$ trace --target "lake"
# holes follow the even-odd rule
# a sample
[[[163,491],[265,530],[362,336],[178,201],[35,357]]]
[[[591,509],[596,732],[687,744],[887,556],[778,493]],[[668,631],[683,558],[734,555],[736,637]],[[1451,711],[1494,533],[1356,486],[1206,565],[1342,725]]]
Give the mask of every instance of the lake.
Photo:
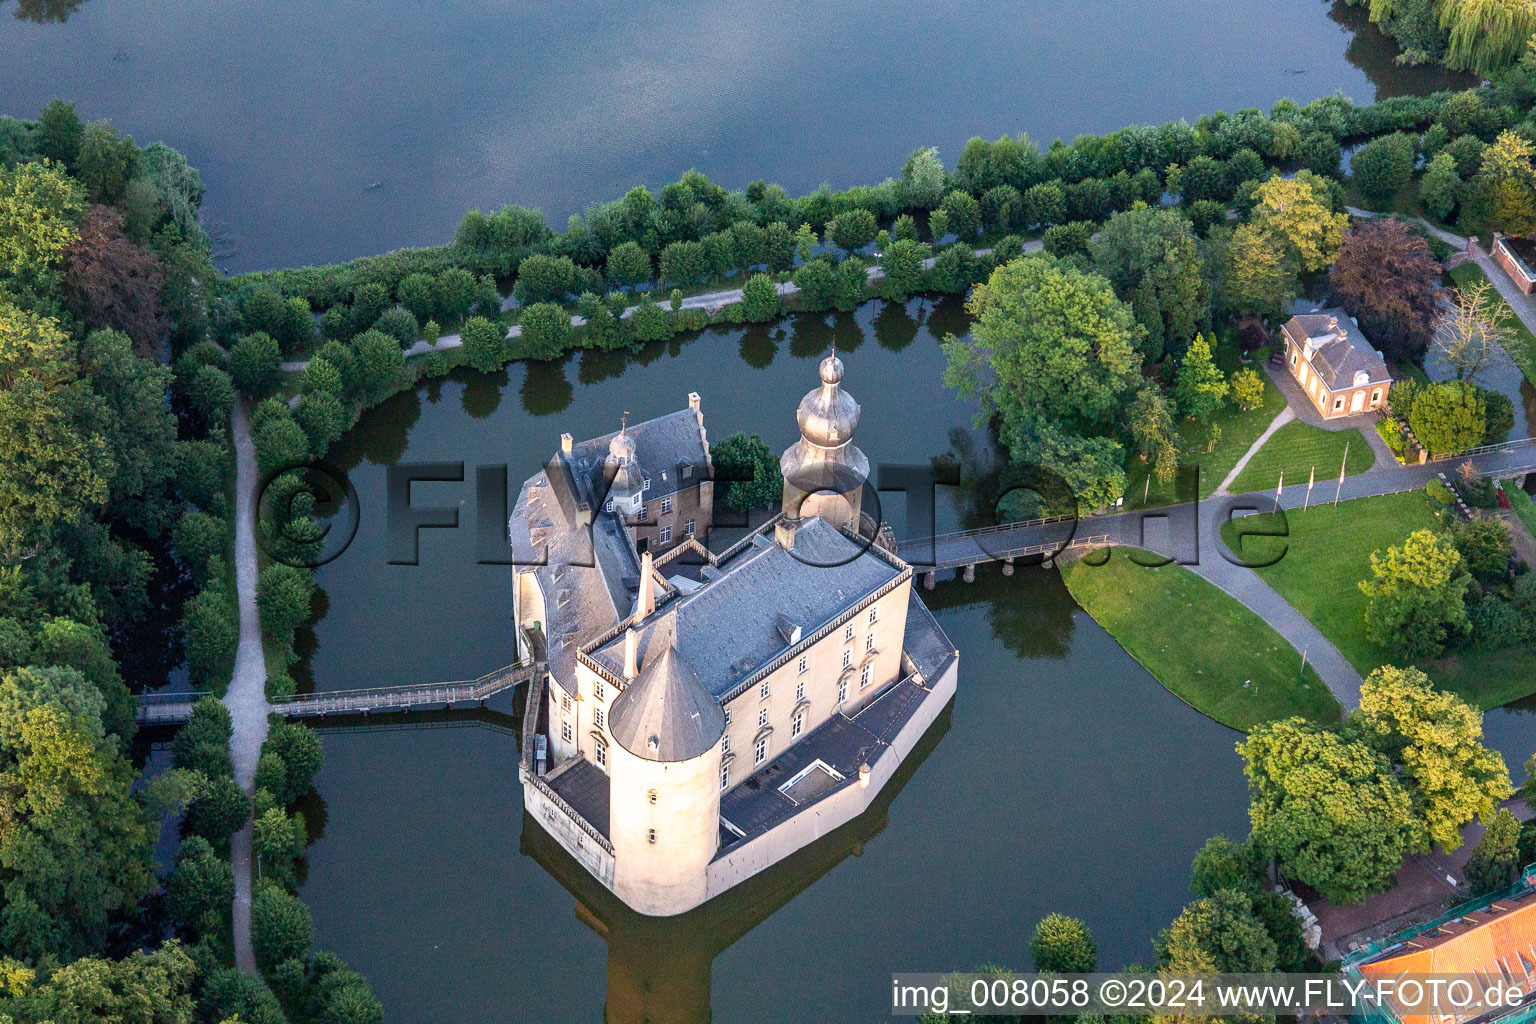
[[[74,101],[86,119],[106,118],[142,143],[160,139],[185,152],[208,186],[204,214],[229,272],[342,260],[401,247],[446,242],[466,209],[517,203],[542,209],[558,229],[569,214],[642,183],[657,187],[693,166],[733,189],[763,177],[796,192],[874,182],[896,173],[917,146],[935,144],[951,167],[966,138],[1026,131],[1037,141],[1272,103],[1285,95],[1302,102],[1340,91],[1358,101],[1445,86],[1450,79],[1436,68],[1399,68],[1391,43],[1365,22],[1362,9],[1311,0],[1019,0],[964,8],[909,0],[597,2],[574,7],[517,0],[339,0],[333,3],[206,4],[188,0],[0,0],[0,113],[32,118],[55,95]]]

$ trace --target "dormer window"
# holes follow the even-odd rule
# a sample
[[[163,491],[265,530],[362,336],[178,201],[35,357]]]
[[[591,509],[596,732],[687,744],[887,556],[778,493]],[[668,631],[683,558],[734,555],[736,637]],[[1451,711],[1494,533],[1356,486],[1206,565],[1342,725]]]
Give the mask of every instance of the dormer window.
[[[688,480],[692,478],[693,472],[693,466],[690,464],[682,464],[679,469],[681,479]]]

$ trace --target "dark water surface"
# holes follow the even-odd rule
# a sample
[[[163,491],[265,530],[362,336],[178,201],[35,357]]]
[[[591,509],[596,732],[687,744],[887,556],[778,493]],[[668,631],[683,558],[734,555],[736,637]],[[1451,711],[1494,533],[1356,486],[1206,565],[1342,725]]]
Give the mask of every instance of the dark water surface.
[[[1395,49],[1353,9],[1317,0],[1022,0],[958,6],[910,0],[599,2],[576,5],[510,0],[350,0],[245,4],[165,0],[0,0],[0,113],[30,117],[55,95],[76,101],[83,117],[108,119],[143,143],[161,139],[185,152],[209,186],[204,209],[232,271],[336,261],[405,246],[446,242],[466,209],[514,202],[543,209],[554,227],[592,201],[616,197],[638,182],[658,186],[694,166],[732,188],[763,176],[796,192],[880,181],[918,145],[936,145],[951,166],[966,138],[1026,130],[1039,141],[1250,106],[1268,107],[1284,95],[1303,102],[1339,91],[1359,102],[1444,85],[1441,71],[1395,66]]]
[[[1211,833],[1246,834],[1245,790],[1233,732],[1194,712],[1163,689],[1074,604],[1054,571],[1023,567],[1011,580],[984,568],[973,585],[947,581],[926,596],[962,655],[959,694],[891,802],[752,883],[683,918],[657,922],[627,912],[593,884],[522,814],[513,705],[430,729],[326,731],[326,765],[319,780],[325,835],[311,847],[304,898],[314,911],[318,944],[338,951],[373,980],[392,1020],[414,1022],[604,1021],[638,1021],[664,1003],[667,1020],[749,1022],[881,1020],[891,971],[1027,964],[1028,929],[1054,909],[1086,918],[1108,966],[1151,959],[1150,939],[1185,903],[1189,858]],[[508,570],[473,565],[471,485],[417,485],[417,504],[460,504],[463,530],[424,532],[419,567],[384,565],[383,463],[422,459],[507,463],[513,488],[553,452],[562,429],[582,438],[612,429],[623,409],[641,418],[682,407],[688,390],[700,390],[711,438],[749,429],[779,448],[794,438],[793,410],[831,336],[847,365],[846,385],[864,407],[857,440],[874,462],[917,462],[969,443],[970,407],[942,389],[940,336],[965,324],[958,305],[915,300],[904,307],[872,302],[852,318],[804,318],[775,328],[718,329],[632,357],[576,357],[560,367],[509,367],[509,377],[464,374],[399,397],[370,413],[340,445],[364,510],[355,545],[318,575],[328,597],[307,664],[318,689],[473,675],[510,659]],[[1490,714],[1489,731],[1514,766],[1522,763],[1536,733],[1529,713]],[[964,521],[963,501],[940,498],[941,527]]]

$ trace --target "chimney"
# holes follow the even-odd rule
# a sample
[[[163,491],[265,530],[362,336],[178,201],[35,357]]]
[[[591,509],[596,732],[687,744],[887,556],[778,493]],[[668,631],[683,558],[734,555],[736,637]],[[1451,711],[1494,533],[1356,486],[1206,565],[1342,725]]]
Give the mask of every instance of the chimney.
[[[638,674],[637,656],[638,640],[638,634],[631,628],[626,631],[624,653],[624,678],[628,681],[632,681]]]
[[[637,617],[642,620],[652,614],[655,609],[655,596],[652,553],[647,551],[642,554]]]
[[[867,763],[862,763],[859,767],[859,784],[861,788],[867,789],[869,785],[871,769]]]
[[[701,408],[701,398],[698,392],[690,392],[688,395],[688,401],[690,410],[698,414]]]
[[[799,521],[785,518],[779,520],[775,527],[775,541],[784,551],[792,551],[794,547],[795,533]]]
[[[1329,320],[1328,327],[1330,331],[1336,331],[1338,327],[1338,321],[1336,317],[1330,317]]]
[[[570,458],[573,448],[573,438],[570,433],[566,432],[561,434],[561,447],[563,455]]]

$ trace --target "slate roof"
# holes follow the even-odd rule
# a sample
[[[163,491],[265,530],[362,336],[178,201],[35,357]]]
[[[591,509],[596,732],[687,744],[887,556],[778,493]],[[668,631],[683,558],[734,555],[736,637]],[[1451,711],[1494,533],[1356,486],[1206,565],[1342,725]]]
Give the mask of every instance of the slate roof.
[[[653,500],[696,485],[699,480],[709,478],[710,466],[700,414],[686,409],[628,426],[627,431],[635,446],[635,459],[650,488],[645,494],[646,500]],[[573,447],[569,462],[583,500],[596,504],[607,492],[603,468],[609,454],[610,443],[619,431],[613,431],[600,437],[578,442]],[[678,468],[682,465],[692,466],[692,476],[684,480]]]
[[[1357,386],[1354,380],[1356,372],[1363,370],[1368,374],[1364,383],[1389,383],[1392,378],[1382,358],[1368,340],[1356,321],[1340,306],[1315,312],[1294,316],[1282,327],[1285,333],[1304,353],[1307,339],[1313,341],[1314,349],[1310,364],[1331,392]],[[1337,320],[1336,326],[1330,328],[1330,322]],[[1339,328],[1343,329],[1345,336],[1341,338]]]
[[[907,571],[849,537],[823,519],[811,516],[800,523],[791,555],[762,532],[696,592],[680,597],[666,607],[676,615],[676,647],[713,696],[720,700],[762,666],[792,646],[781,625],[781,617],[799,628],[801,637],[808,637],[818,628],[841,617],[864,598]],[[622,674],[624,637],[620,634],[589,655],[615,674]],[[642,648],[661,618],[658,614],[640,625]]]
[[[676,648],[677,601],[660,613],[644,644],[640,645],[639,674],[613,701],[608,724],[615,741],[637,757],[657,762],[681,762],[705,754],[720,738],[725,726],[723,710]]]
[[[546,779],[551,788],[589,824],[605,837],[610,838],[610,781],[608,775],[584,759],[575,758],[565,763],[571,764],[556,776]]]

